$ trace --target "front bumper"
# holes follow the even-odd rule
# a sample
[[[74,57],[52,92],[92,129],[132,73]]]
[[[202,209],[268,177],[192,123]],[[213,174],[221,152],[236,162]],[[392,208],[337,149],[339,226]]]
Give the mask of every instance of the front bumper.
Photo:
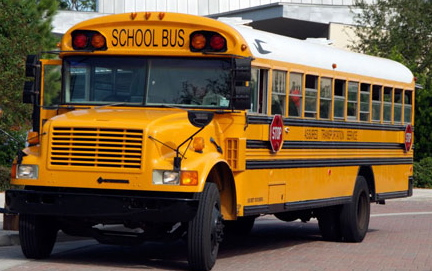
[[[6,190],[6,207],[2,212],[25,214],[43,215],[63,217],[70,217],[83,218],[95,221],[112,221],[161,222],[186,222],[193,219],[198,209],[198,200],[189,198],[175,197],[146,196],[124,195],[69,192],[59,192],[28,190]]]

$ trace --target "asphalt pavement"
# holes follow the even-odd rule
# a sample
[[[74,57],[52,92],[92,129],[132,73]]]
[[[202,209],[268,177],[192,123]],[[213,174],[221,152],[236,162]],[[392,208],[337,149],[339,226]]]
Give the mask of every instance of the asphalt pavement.
[[[5,246],[13,246],[20,245],[18,231],[13,231],[3,230],[3,214],[0,214],[0,247]],[[408,198],[395,199],[393,200],[412,201],[432,201],[432,189],[414,189],[413,196]],[[4,192],[0,192],[0,207],[4,207],[4,201],[5,199]],[[59,238],[58,241],[69,240],[68,238]]]

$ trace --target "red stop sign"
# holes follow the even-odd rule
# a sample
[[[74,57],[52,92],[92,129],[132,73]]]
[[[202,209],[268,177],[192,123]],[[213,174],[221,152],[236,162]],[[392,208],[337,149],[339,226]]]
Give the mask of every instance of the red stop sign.
[[[280,150],[283,144],[283,119],[281,115],[275,115],[270,125],[269,134],[269,139],[271,147],[273,152],[276,152]]]
[[[411,150],[413,139],[413,132],[412,127],[409,123],[406,127],[405,132],[405,151],[408,152]]]

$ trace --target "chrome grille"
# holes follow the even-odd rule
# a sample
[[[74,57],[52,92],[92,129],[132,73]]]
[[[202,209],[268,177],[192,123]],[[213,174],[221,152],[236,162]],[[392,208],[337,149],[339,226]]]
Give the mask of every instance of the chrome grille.
[[[58,166],[102,167],[117,168],[130,168],[137,169],[141,168],[142,145],[143,137],[143,131],[135,129],[96,128],[61,127],[54,127],[51,134],[50,164]]]

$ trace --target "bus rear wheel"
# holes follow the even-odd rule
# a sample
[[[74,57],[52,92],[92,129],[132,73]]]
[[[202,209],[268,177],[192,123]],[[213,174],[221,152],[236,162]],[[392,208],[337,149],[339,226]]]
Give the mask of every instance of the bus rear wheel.
[[[368,230],[370,215],[370,198],[369,189],[366,181],[363,176],[358,176],[356,182],[354,192],[351,203],[343,205],[341,210],[340,221],[341,225],[340,225],[342,240],[346,242],[361,242],[364,238]]]
[[[19,234],[21,246],[23,253],[27,258],[32,259],[41,259],[49,257],[56,241],[57,236],[58,228],[55,221],[49,217],[45,216],[30,215],[24,214],[19,215]]]
[[[196,197],[199,201],[199,205],[197,213],[194,219],[188,224],[188,259],[189,265],[192,270],[210,270],[215,264],[219,248],[219,245],[222,240],[223,234],[223,228],[219,192],[216,184],[212,183],[206,183],[202,193],[197,193]]]

